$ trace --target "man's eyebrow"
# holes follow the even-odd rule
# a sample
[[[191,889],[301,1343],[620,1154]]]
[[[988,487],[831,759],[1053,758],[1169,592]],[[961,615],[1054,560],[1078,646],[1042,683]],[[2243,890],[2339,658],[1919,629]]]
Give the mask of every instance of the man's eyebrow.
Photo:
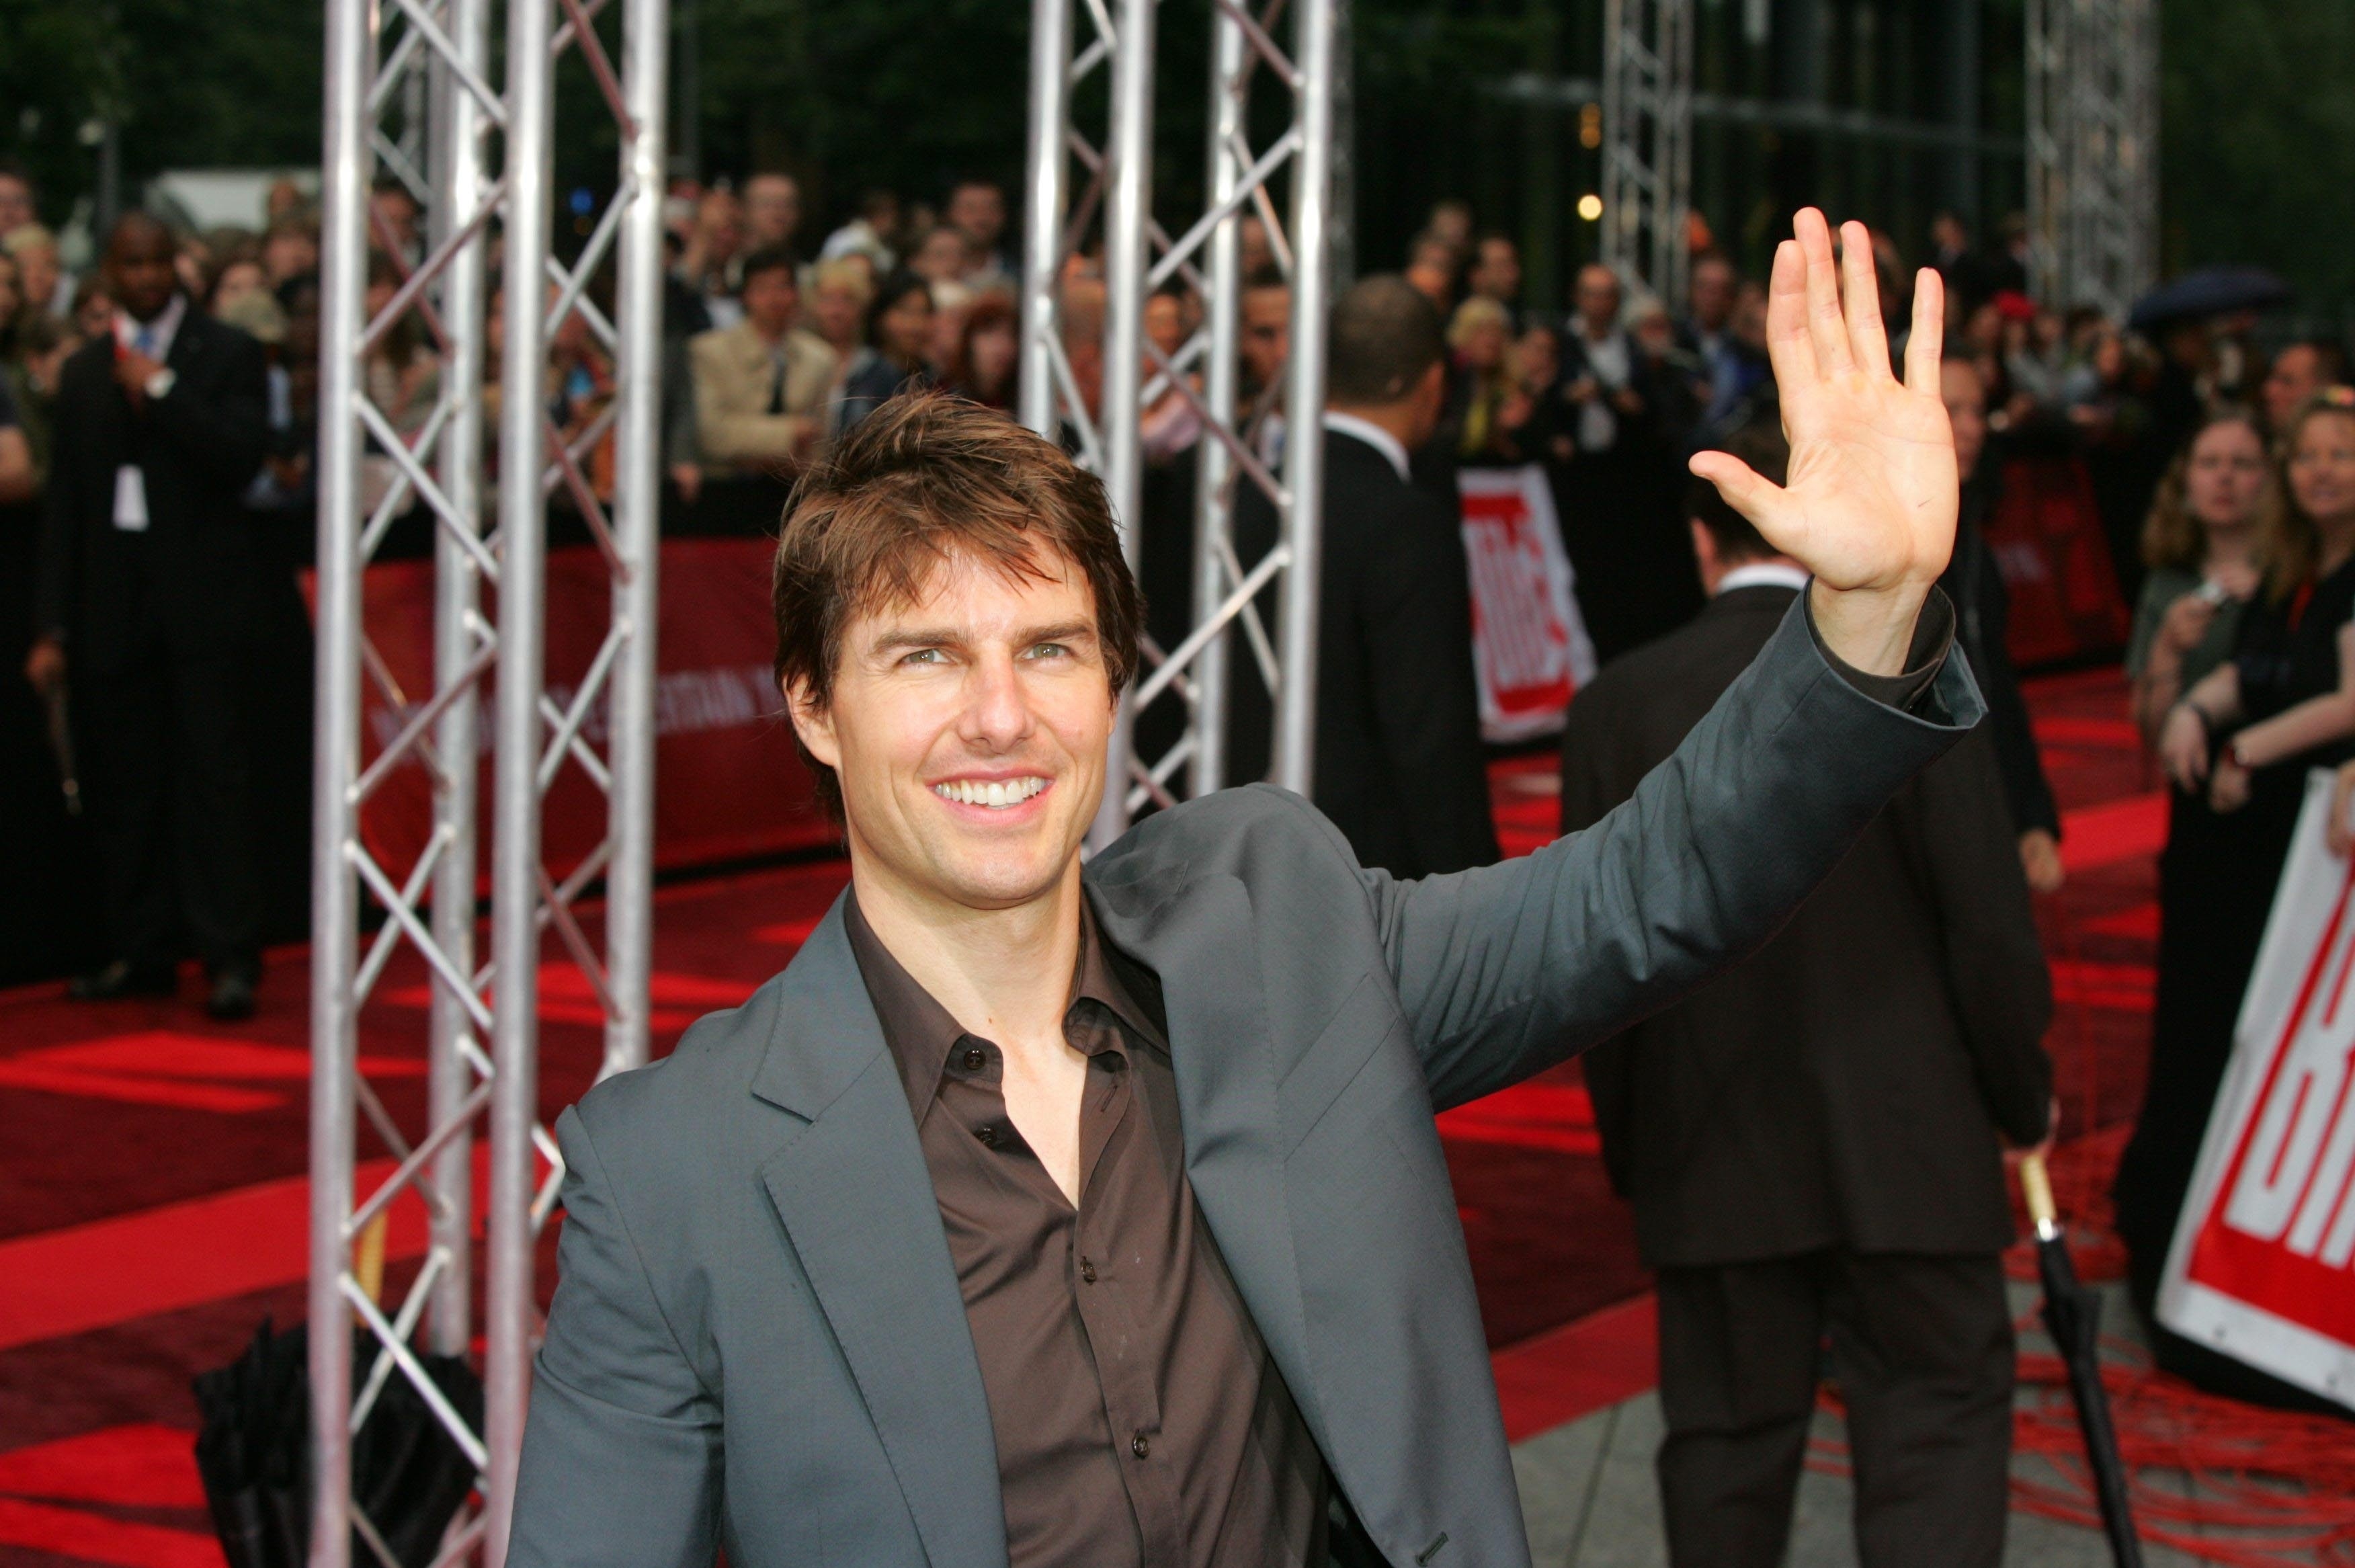
[[[929,647],[957,647],[966,645],[965,633],[948,627],[897,627],[880,632],[869,645],[870,653],[879,655],[900,650]],[[1076,619],[1022,630],[1013,639],[1018,646],[1027,647],[1048,642],[1093,641],[1098,632],[1092,621]]]
[[[1092,621],[1073,620],[1025,631],[1018,640],[1022,646],[1031,646],[1041,643],[1094,640],[1098,631]]]

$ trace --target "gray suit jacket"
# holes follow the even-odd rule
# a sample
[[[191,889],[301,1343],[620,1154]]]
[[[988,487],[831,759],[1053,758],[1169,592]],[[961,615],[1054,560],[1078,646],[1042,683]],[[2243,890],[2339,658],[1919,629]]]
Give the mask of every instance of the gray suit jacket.
[[[1501,1088],[1627,1026],[1765,940],[1908,776],[1944,751],[1982,711],[1963,659],[1950,655],[1925,720],[1872,702],[1828,667],[1796,610],[1753,667],[1632,799],[1592,828],[1519,860],[1410,883],[1359,868],[1339,834],[1300,798],[1262,785],[1222,793],[1156,816],[1088,866],[1085,885],[1107,941],[1161,984],[1193,1190],[1254,1320],[1362,1529],[1391,1564],[1527,1564],[1522,1520],[1434,1112]],[[567,1167],[560,1271],[527,1428],[509,1561],[517,1564],[707,1564],[720,1544],[736,1568],[792,1564],[1003,1568],[1007,1556],[990,1415],[918,1134],[836,909],[789,966],[741,1008],[699,1021],[668,1060],[601,1084],[559,1122]]]

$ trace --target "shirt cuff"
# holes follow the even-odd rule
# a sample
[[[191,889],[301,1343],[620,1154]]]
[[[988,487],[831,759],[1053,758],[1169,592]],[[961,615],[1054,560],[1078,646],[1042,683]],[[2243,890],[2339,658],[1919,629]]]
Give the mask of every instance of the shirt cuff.
[[[1902,674],[1895,676],[1878,676],[1860,671],[1845,662],[1827,645],[1814,618],[1811,592],[1803,591],[1801,596],[1806,624],[1815,647],[1829,667],[1855,689],[1878,702],[1911,715],[1924,716],[1935,683],[1953,645],[1956,620],[1951,602],[1941,589],[1934,585],[1919,613]]]

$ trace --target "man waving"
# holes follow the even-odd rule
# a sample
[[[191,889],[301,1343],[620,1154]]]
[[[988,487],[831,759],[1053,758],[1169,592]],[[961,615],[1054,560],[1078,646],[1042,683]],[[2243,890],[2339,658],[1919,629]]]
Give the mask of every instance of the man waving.
[[[1849,230],[1845,313],[1825,219],[1806,210],[1774,261],[1769,331],[1794,454],[1779,488],[1720,453],[1694,464],[1815,581],[1747,673],[1630,800],[1588,830],[1516,862],[1408,882],[1358,866],[1339,834],[1298,796],[1256,785],[1164,811],[1082,868],[1079,848],[1103,792],[1114,704],[1136,666],[1141,611],[1102,488],[1054,447],[975,408],[932,398],[887,405],[803,483],[782,534],[775,573],[779,677],[799,741],[845,823],[853,883],[789,967],[739,1009],[701,1021],[666,1061],[601,1085],[559,1123],[568,1167],[560,1283],[538,1364],[509,1547],[516,1563],[763,1564],[1525,1564],[1524,1531],[1434,1114],[1533,1073],[1668,1002],[1767,938],[1901,784],[1978,719],[1979,702],[1932,586],[1951,550],[1957,481],[1938,380],[1939,280],[1922,275],[1903,380],[1892,375],[1862,229]]]

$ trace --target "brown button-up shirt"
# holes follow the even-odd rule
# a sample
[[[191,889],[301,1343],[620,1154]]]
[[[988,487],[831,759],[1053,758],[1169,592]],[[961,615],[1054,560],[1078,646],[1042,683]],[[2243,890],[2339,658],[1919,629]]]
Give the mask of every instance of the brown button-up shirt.
[[[1012,1568],[1084,1563],[1091,1568],[1256,1568],[1308,1563],[1323,1556],[1324,1464],[1199,1214],[1185,1171],[1177,1093],[1164,1029],[1121,985],[1085,912],[1064,1038],[1090,1060],[1080,1113],[1081,1186],[1077,1208],[1069,1202],[1007,1114],[999,1046],[965,1029],[893,959],[849,898],[845,906],[850,941],[913,1111],[972,1332],[995,1433]]]

